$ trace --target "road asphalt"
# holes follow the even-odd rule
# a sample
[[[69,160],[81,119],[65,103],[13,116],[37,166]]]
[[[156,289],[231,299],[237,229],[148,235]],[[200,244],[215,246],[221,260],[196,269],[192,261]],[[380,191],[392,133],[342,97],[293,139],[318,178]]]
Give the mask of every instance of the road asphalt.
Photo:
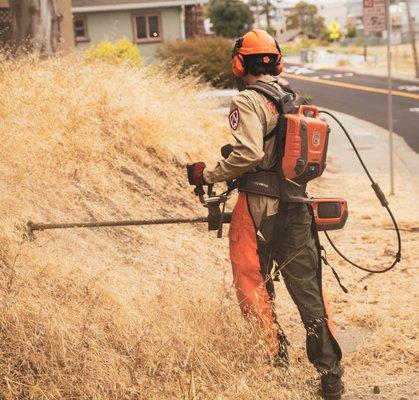
[[[327,69],[306,68],[295,64],[288,64],[285,69],[284,77],[289,81],[293,89],[311,97],[314,104],[345,113],[375,124],[387,130],[388,124],[387,94],[385,93],[387,86],[387,78],[377,76]],[[396,93],[393,97],[394,117],[394,131],[405,139],[408,144],[414,151],[419,152],[419,81],[395,79],[392,86]]]

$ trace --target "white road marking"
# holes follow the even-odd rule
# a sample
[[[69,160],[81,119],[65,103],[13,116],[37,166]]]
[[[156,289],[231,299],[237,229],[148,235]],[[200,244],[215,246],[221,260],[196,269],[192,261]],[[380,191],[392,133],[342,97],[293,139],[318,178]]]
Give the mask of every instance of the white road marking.
[[[354,76],[354,73],[348,72],[350,73],[345,73],[344,76],[346,77],[350,77]]]
[[[291,67],[287,67],[284,69],[288,72],[292,73],[298,69],[300,67],[294,66],[289,66]]]
[[[322,78],[325,79],[330,79],[331,77],[331,75],[323,75]]]
[[[403,85],[398,87],[398,90],[405,90],[409,92],[419,91],[419,86],[413,85]]]
[[[310,78],[315,79],[320,79],[320,77],[318,76],[313,76]]]
[[[333,75],[335,78],[342,78],[343,76],[343,74],[337,74]]]
[[[314,71],[310,69],[302,67],[302,68],[297,69],[294,73],[297,75],[306,74],[314,73]]]
[[[314,73],[315,71],[309,68],[296,66],[289,66],[291,67],[286,67],[286,72],[291,73],[298,75],[302,75]]]
[[[419,113],[419,108],[410,108],[409,111],[412,112]]]

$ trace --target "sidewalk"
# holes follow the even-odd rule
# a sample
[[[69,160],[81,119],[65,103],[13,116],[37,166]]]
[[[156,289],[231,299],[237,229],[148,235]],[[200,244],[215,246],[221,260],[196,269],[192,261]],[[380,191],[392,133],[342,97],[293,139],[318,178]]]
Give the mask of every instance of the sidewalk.
[[[329,110],[341,121],[348,131],[358,148],[367,166],[373,174],[375,173],[386,178],[385,186],[388,184],[390,167],[389,157],[389,135],[388,131],[376,125],[349,115]],[[329,155],[336,160],[343,170],[350,172],[360,171],[360,164],[346,137],[337,124],[329,118],[329,122],[332,128],[330,140]],[[393,136],[394,146],[394,155],[395,181],[396,189],[399,183],[397,178],[397,174],[408,175],[416,187],[419,188],[419,177],[415,170],[415,166],[419,165],[419,155],[408,146],[404,139],[395,133]]]

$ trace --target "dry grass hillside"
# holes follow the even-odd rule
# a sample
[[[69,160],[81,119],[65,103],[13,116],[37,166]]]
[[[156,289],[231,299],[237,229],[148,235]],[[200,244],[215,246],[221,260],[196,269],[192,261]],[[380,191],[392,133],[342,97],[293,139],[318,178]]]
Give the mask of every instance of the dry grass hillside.
[[[196,81],[177,79],[152,67],[135,70],[102,65],[86,65],[72,57],[42,61],[27,59],[0,62],[0,399],[277,399],[316,399],[316,374],[306,360],[301,323],[282,285],[278,284],[278,311],[292,342],[291,355],[292,366],[287,373],[267,365],[262,345],[241,318],[232,289],[226,238],[218,240],[202,226],[182,226],[53,231],[38,233],[35,242],[24,238],[26,221],[66,221],[163,217],[205,214],[185,181],[183,166],[190,159],[216,160],[219,148],[227,139],[226,123],[213,112],[214,101],[199,99]],[[406,232],[406,259],[396,272],[370,278],[347,267],[338,269],[352,294],[343,296],[326,270],[326,280],[339,328],[357,327],[365,334],[345,357],[349,394],[368,399],[374,385],[380,385],[382,399],[415,398],[415,368],[418,354],[415,327],[414,269],[418,254],[415,230],[419,219],[409,208],[417,189],[405,186],[399,199],[402,204],[399,214]],[[341,238],[344,248],[355,248],[360,258],[369,254],[359,237],[378,246],[392,242],[393,237],[369,193],[356,197],[363,210],[353,213],[360,223],[349,227]],[[322,180],[325,193],[341,178],[332,169]],[[362,193],[357,179],[351,179],[342,194]]]

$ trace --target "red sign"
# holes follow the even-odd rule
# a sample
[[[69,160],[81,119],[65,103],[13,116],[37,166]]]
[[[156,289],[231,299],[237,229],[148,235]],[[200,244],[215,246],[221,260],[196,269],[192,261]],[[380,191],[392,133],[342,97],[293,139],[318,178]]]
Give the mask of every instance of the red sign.
[[[364,34],[368,35],[372,33],[381,32],[386,30],[386,0],[364,0],[363,4],[364,12]]]

